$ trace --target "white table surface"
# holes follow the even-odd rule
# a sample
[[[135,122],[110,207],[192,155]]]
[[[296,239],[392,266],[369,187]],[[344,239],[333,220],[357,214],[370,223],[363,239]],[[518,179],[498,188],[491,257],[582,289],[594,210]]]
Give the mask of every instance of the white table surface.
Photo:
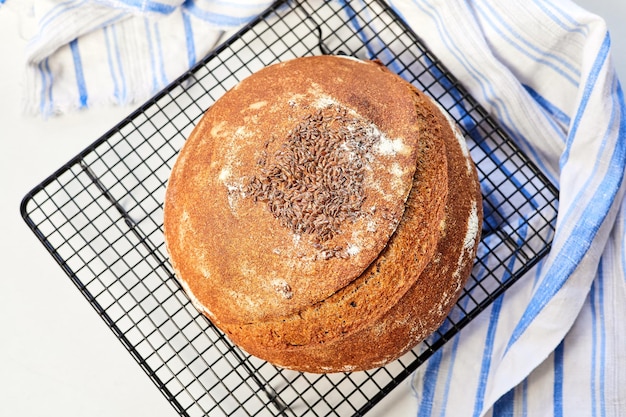
[[[0,416],[63,416],[67,417],[130,416],[175,417],[176,412],[140,368],[27,227],[19,213],[20,201],[29,190],[131,112],[133,108],[99,108],[46,120],[24,116],[21,111],[24,36],[12,9],[0,8],[0,72],[0,257],[2,268],[0,275]],[[609,0],[579,0],[580,4],[606,18],[613,39],[614,59],[622,80],[626,80],[626,3]],[[382,415],[411,416],[415,415],[415,404],[408,381],[392,393],[371,415]]]

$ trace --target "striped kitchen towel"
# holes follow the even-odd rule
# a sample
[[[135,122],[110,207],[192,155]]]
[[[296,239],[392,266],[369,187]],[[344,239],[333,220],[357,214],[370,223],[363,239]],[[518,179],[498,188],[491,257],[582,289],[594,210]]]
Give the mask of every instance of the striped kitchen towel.
[[[626,416],[626,265],[624,183],[626,160],[626,110],[622,91],[611,61],[611,42],[604,21],[567,0],[496,1],[492,0],[393,0],[389,2],[481,104],[500,121],[509,134],[559,188],[559,213],[551,254],[509,290],[416,372],[412,380],[419,416]]]
[[[551,253],[416,371],[411,381],[414,397],[403,399],[407,412],[425,416],[587,416],[610,417],[626,416],[626,207],[624,203],[626,155],[626,109],[623,94],[612,64],[610,37],[603,20],[566,0],[388,0],[392,8],[405,20],[472,95],[497,119],[513,139],[559,189],[559,213]],[[177,0],[146,1],[122,0],[34,0],[38,30],[28,47],[26,102],[28,111],[48,116],[101,103],[124,104],[147,98],[179,75],[214,47],[222,33],[247,21],[267,5],[267,1]],[[357,8],[363,0],[353,0],[350,5]]]
[[[26,51],[27,66],[24,99],[26,113],[48,116],[105,103],[120,105],[142,102],[167,85],[214,48],[224,32],[240,26],[263,11],[271,1],[265,0],[244,0],[234,1],[212,0],[64,0],[33,0],[32,15],[38,28],[29,42]]]

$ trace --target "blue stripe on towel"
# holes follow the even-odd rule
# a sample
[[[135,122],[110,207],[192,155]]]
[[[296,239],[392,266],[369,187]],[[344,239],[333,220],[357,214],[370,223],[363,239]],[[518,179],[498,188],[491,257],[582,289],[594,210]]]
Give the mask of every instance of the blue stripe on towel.
[[[604,379],[605,381],[605,372],[606,336],[604,316],[604,276],[601,262],[595,280],[591,287],[589,297],[590,297],[592,321],[592,350],[591,373],[591,391],[592,417],[605,417],[606,413]]]
[[[146,18],[144,18],[144,23],[146,34],[147,44],[148,42],[149,58],[151,71],[152,95],[158,91],[159,87],[157,80],[157,74],[155,52],[155,48],[153,44],[154,43],[152,33],[151,34],[150,21]]]
[[[188,12],[195,17],[218,26],[223,26],[234,27],[239,26],[249,21],[257,16],[258,12],[254,11],[246,16],[233,16],[214,12],[206,10],[198,6],[196,2],[192,0],[186,0],[183,5],[183,10]]]
[[[159,62],[158,66],[160,79],[162,86],[166,86],[169,82],[166,71],[165,66],[165,62],[163,54],[162,45],[159,27],[157,21],[154,24],[154,31],[156,43],[157,54]]]
[[[83,108],[87,107],[87,103],[88,97],[87,91],[80,52],[78,46],[78,40],[76,39],[69,43],[70,49],[72,54],[74,66],[79,99],[79,108]]]
[[[185,32],[187,51],[188,67],[191,68],[196,62],[196,54],[194,38],[193,34],[193,30],[190,17],[188,13],[183,9],[182,16]]]
[[[569,126],[571,121],[570,117],[556,106],[547,100],[531,87],[527,85],[523,85],[526,90],[537,103],[549,113],[552,117],[565,126]]]
[[[553,400],[553,417],[563,417],[563,403],[564,361],[564,341],[562,341],[555,349],[553,358],[554,364]]]
[[[41,81],[40,97],[39,100],[40,112],[43,114],[45,99],[45,92],[46,78],[45,74],[43,70],[43,61],[37,65],[37,66],[39,74]]]
[[[49,60],[47,57],[44,62],[45,62],[45,72],[48,74],[49,84],[47,92],[47,114],[51,114],[53,110],[53,94],[54,76],[50,68],[49,64]]]
[[[473,416],[475,417],[479,417],[482,413],[484,405],[484,399],[486,387],[486,382],[489,375],[498,320],[505,294],[502,294],[495,300],[491,306],[491,312],[488,326],[480,372],[478,389],[476,395]]]
[[[597,405],[596,394],[597,390],[596,385],[596,376],[597,372],[596,368],[597,346],[597,310],[596,292],[595,281],[590,288],[589,296],[591,307],[591,318],[592,324],[591,329],[592,333],[591,338],[592,339],[591,346],[591,356],[590,383],[591,410],[592,412],[591,417],[597,417]]]
[[[433,398],[434,400],[437,384],[438,374],[443,354],[443,349],[438,349],[428,360],[427,366],[423,378],[424,383],[423,384],[422,397],[418,409],[418,417],[430,417],[432,412]]]
[[[38,63],[38,68],[41,79],[40,102],[40,112],[45,115],[46,103],[47,91],[49,82],[48,81],[48,75],[45,70],[45,60]]]
[[[111,30],[113,37],[113,50],[115,61],[115,71],[118,73],[120,82],[119,96],[117,97],[120,104],[125,104],[127,100],[127,92],[126,77],[124,71],[119,44],[118,36],[117,31],[115,26],[111,26]]]
[[[176,6],[162,3],[154,1],[144,0],[117,0],[121,3],[133,8],[136,8],[142,11],[155,12],[155,13],[166,14],[172,13],[178,7]]]
[[[605,395],[606,391],[605,387],[606,367],[606,322],[604,318],[605,317],[604,282],[604,275],[601,267],[597,278],[598,286],[598,291],[599,295],[598,304],[600,311],[601,318],[600,323],[600,347],[599,380],[599,394],[600,398],[599,403],[601,417],[606,417],[606,411],[607,409]]]
[[[119,101],[121,93],[120,88],[120,83],[117,76],[114,61],[114,55],[112,49],[112,43],[110,39],[111,28],[104,27],[103,29],[107,54],[107,60],[112,81],[113,81],[113,94],[115,98]]]
[[[503,395],[492,405],[492,417],[527,417],[527,386],[528,382],[526,378],[523,381]]]
[[[522,417],[527,417],[528,415],[528,378],[525,378],[521,385],[522,393]]]
[[[626,234],[624,231],[626,231],[626,224],[625,226],[626,218],[626,201],[621,206],[621,211],[618,216],[618,220],[617,224],[620,226],[616,226],[616,230],[620,230],[623,231],[621,240],[621,247],[626,249]],[[626,285],[626,256],[621,256],[621,263],[620,261],[621,270],[620,272]],[[626,140],[626,136],[625,136],[620,140]]]
[[[456,355],[458,350],[459,342],[461,336],[457,335],[454,339],[452,347],[450,353],[450,365],[448,366],[448,370],[444,386],[444,390],[443,394],[442,403],[447,405],[449,398],[450,389],[455,361],[456,361]],[[442,408],[440,417],[444,417],[446,406],[442,407]],[[467,305],[467,300],[469,300],[469,297],[467,297],[464,306],[465,308]]]
[[[40,110],[43,116],[47,116],[51,115],[53,110],[53,82],[54,78],[53,74],[50,69],[49,62],[49,58],[46,58],[38,64],[39,71],[42,79],[42,83],[40,97]]]
[[[496,401],[493,406],[493,416],[502,417],[513,417],[514,415],[515,393],[515,389],[511,389]]]
[[[582,118],[585,113],[590,97],[595,90],[595,86],[599,76],[602,72],[605,62],[610,51],[610,39],[608,33],[607,33],[602,44],[583,89],[583,95],[582,97],[570,131],[566,147],[560,159],[560,166],[563,167],[567,161],[571,150],[571,146],[577,133]]]

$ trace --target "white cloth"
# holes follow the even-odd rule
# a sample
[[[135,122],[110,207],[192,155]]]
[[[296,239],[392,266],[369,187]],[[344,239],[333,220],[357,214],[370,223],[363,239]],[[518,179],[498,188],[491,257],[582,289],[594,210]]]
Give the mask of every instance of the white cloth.
[[[266,8],[270,1],[241,0],[237,1],[207,0],[65,0],[34,0],[32,7],[37,26],[36,34],[30,39],[26,52],[27,67],[24,105],[27,113],[48,116],[101,104],[130,104],[144,101],[165,87],[214,48],[225,31],[241,26]]]
[[[550,255],[487,309],[425,365],[419,368],[413,379],[420,416],[496,415],[501,416],[626,416],[626,303],[624,173],[626,162],[626,119],[624,98],[610,59],[610,39],[603,21],[568,1],[476,1],[392,0],[392,4],[467,89],[502,124],[520,146],[559,188],[560,196],[557,227]]]
[[[392,6],[481,104],[496,118],[524,151],[560,189],[558,224],[550,254],[416,371],[411,381],[420,416],[626,416],[626,265],[624,183],[626,160],[626,108],[623,95],[611,62],[610,39],[604,21],[567,0],[445,0],[389,0]],[[213,48],[224,30],[243,24],[267,5],[268,1],[193,1],[73,0],[63,1],[41,0],[35,2],[39,31],[28,47],[26,109],[46,116],[107,102],[119,104],[142,100],[161,89]]]

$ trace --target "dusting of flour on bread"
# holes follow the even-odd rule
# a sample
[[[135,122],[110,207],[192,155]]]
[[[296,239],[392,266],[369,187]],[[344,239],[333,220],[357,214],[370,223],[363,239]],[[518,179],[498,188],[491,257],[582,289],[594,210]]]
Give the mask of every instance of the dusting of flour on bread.
[[[391,139],[387,138],[385,135],[378,133],[380,139],[375,149],[379,154],[387,156],[394,156],[399,153],[404,153],[408,151],[408,150],[401,138]]]

